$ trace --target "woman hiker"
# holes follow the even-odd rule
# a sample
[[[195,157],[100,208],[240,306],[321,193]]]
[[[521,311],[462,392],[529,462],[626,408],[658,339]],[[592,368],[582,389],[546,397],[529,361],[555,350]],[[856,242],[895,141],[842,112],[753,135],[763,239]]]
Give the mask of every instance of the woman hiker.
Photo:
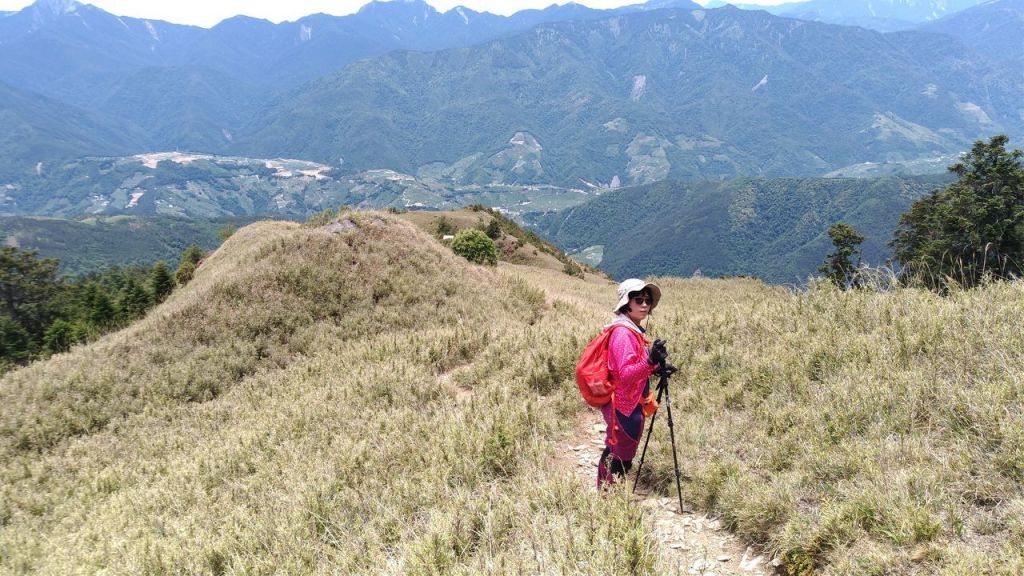
[[[605,448],[598,463],[597,482],[598,488],[613,484],[617,475],[621,479],[629,472],[641,438],[645,417],[651,415],[657,408],[653,392],[649,389],[648,379],[668,357],[664,340],[656,340],[648,351],[641,323],[658,304],[662,293],[657,285],[633,278],[623,281],[618,287],[618,302],[615,308],[615,320],[609,325],[614,327],[608,339],[608,370],[613,389],[612,401],[601,408],[606,425]]]

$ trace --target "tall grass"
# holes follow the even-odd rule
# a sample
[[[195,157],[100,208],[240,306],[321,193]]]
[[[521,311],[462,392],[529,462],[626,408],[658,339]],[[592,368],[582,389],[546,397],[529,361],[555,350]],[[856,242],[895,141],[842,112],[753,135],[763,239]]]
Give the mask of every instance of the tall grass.
[[[0,382],[0,574],[522,574],[662,574],[674,572],[652,536],[651,519],[621,491],[600,498],[551,462],[582,408],[571,377],[578,352],[604,321],[615,299],[613,285],[524,266],[474,267],[407,223],[385,214],[349,212],[339,230],[264,222],[241,229],[198,269],[194,280],[137,324],[94,343],[6,375]],[[668,338],[672,361],[681,368],[671,386],[686,499],[722,516],[727,526],[778,556],[790,574],[1015,574],[1024,572],[1024,417],[1021,410],[1024,351],[1024,284],[1007,283],[941,296],[909,289],[841,292],[822,285],[797,294],[751,281],[659,279],[665,295],[650,325],[651,335]],[[661,415],[642,480],[667,494],[674,492],[673,464]]]
[[[681,452],[692,480],[684,485],[684,495],[702,507],[722,513],[727,525],[748,539],[761,542],[784,560],[790,574],[1024,574],[1024,329],[1024,283],[1002,283],[941,297],[926,291],[906,289],[881,293],[837,290],[822,284],[797,295],[749,281],[665,280],[663,301],[653,328],[669,340],[673,358],[683,369],[673,380]],[[669,490],[672,460],[664,442],[659,445],[650,480]]]
[[[575,480],[550,467],[554,439],[570,428],[578,405],[567,386],[578,344],[561,311],[569,304],[553,300],[512,268],[496,271],[470,265],[410,225],[384,214],[346,214],[355,227],[336,233],[284,223],[258,223],[238,231],[200,267],[192,283],[131,328],[4,377],[0,387],[0,574],[294,574],[663,573],[644,514],[622,494],[597,499]]]

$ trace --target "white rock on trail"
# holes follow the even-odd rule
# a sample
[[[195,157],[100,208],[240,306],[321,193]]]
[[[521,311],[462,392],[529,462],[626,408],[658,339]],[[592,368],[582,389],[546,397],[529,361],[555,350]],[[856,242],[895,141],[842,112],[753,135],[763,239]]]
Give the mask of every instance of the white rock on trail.
[[[699,558],[692,563],[688,571],[689,574],[708,574],[707,570],[713,565],[705,559]]]
[[[740,561],[740,568],[748,572],[752,572],[760,569],[761,564],[764,562],[764,557],[760,555],[756,555],[751,547],[747,547]]]

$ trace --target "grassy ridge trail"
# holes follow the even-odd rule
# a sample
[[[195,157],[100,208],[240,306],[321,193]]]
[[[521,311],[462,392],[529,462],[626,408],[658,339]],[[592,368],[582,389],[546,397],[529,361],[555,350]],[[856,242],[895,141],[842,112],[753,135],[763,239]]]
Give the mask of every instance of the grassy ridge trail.
[[[469,264],[413,225],[387,213],[346,212],[332,228],[263,221],[239,230],[198,269],[194,280],[137,324],[0,378],[0,574],[669,574],[692,569],[675,561],[657,514],[618,490],[602,497],[554,461],[585,412],[571,377],[580,350],[608,318],[615,285],[570,277],[557,270],[505,264],[490,269]],[[668,339],[672,361],[682,369],[673,379],[673,405],[686,501],[796,574],[1016,574],[1024,572],[1024,332],[1024,283],[1007,283],[943,297],[912,290],[844,293],[820,285],[798,294],[749,280],[657,279],[665,295],[649,326],[651,335]],[[658,497],[674,496],[671,453],[656,434],[641,481]]]
[[[667,574],[736,575],[770,575],[774,570],[764,556],[724,529],[720,520],[687,509],[680,514],[678,500],[670,489],[671,497],[650,493],[649,487],[638,487],[634,500],[644,507],[654,526],[653,535],[658,541],[663,564],[668,570]],[[581,414],[576,427],[565,442],[555,464],[575,474],[582,485],[595,492],[595,467],[603,448],[605,422],[597,410],[588,410]],[[663,414],[657,424],[658,432],[652,436],[652,446],[666,441],[667,432]],[[632,490],[634,477],[630,476],[625,484],[626,490]]]
[[[302,574],[659,573],[658,554],[643,513],[623,498],[598,499],[544,466],[554,451],[553,437],[578,413],[575,392],[567,386],[587,316],[567,294],[587,294],[586,283],[565,291],[567,300],[551,300],[517,267],[490,269],[468,264],[412,225],[386,214],[352,213],[334,231],[276,222],[257,223],[238,231],[198,269],[194,280],[135,325],[93,343],[6,375],[0,381],[0,574]]]

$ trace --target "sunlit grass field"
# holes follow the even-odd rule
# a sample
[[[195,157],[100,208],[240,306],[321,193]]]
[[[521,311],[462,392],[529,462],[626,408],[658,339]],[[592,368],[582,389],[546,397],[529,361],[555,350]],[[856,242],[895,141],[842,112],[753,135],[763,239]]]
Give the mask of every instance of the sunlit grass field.
[[[944,297],[918,290],[841,292],[825,284],[796,295],[755,283],[706,280],[663,280],[665,299],[652,330],[669,339],[680,372],[673,383],[682,436],[679,446],[693,481],[684,484],[684,495],[700,507],[721,513],[727,525],[744,537],[761,543],[784,560],[790,574],[1024,574],[1024,283],[997,284]],[[662,457],[656,481],[666,486],[670,472]]]
[[[199,268],[194,280],[132,327],[0,379],[0,574],[671,574],[688,569],[667,564],[643,509],[620,490],[602,497],[552,463],[583,409],[571,377],[578,352],[605,321],[615,300],[614,284],[573,278],[554,270],[503,264],[496,269],[471,265],[407,222],[387,214],[356,212],[341,216],[350,224],[337,232],[279,222],[256,223],[237,232]],[[943,297],[911,290],[845,293],[819,286],[798,294],[747,280],[658,279],[665,295],[648,328],[653,336],[668,338],[672,361],[682,369],[671,383],[685,498],[780,559],[791,574],[1015,574],[1024,572],[1024,418],[1021,407],[1024,348],[1024,284],[1001,284]],[[672,461],[662,419],[642,479],[667,494],[673,489]]]

